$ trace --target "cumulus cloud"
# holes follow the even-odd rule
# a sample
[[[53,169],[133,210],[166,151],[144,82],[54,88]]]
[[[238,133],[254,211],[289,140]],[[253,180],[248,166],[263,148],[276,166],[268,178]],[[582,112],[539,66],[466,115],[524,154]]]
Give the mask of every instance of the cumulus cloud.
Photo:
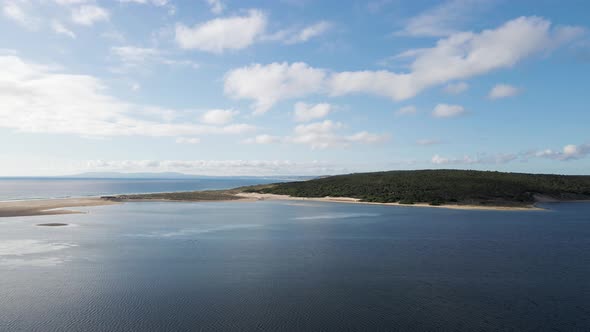
[[[498,99],[510,97],[514,96],[518,94],[519,94],[520,90],[519,88],[506,84],[497,84],[492,88],[488,94],[488,98],[493,99]]]
[[[556,151],[549,149],[542,150],[534,152],[528,155],[531,155],[538,157],[546,158],[565,161],[580,159],[590,155],[590,144],[585,144],[575,145],[571,144],[563,147],[562,151]]]
[[[449,94],[454,94],[454,95],[463,93],[464,92],[469,88],[468,84],[464,82],[458,82],[456,83],[451,83],[447,84],[444,88],[444,91]]]
[[[257,38],[261,36],[265,29],[267,22],[266,15],[258,10],[251,10],[245,15],[214,19],[191,27],[186,26],[180,23],[176,25],[175,34],[176,41],[181,48],[188,49],[196,49],[202,51],[214,53],[222,53],[227,50],[234,50],[246,48],[254,43]]]
[[[272,63],[267,65],[255,64],[230,71],[225,78],[225,88],[227,94],[235,98],[254,100],[257,112],[265,112],[278,101],[315,93],[322,93],[335,96],[363,93],[387,97],[399,101],[411,98],[427,88],[484,74],[496,70],[513,66],[524,59],[540,52],[547,51],[572,40],[579,36],[583,30],[575,27],[551,27],[550,21],[537,17],[520,17],[506,23],[495,29],[485,30],[479,33],[469,32],[454,33],[438,41],[434,47],[403,52],[414,60],[409,65],[409,72],[373,71],[359,71],[329,72],[323,69],[314,68],[304,63]],[[305,82],[310,82],[304,87],[294,83]],[[264,88],[259,88],[259,82],[263,82]],[[284,89],[285,85],[296,89]],[[270,86],[265,84],[272,81]]]
[[[301,97],[322,90],[326,75],[324,70],[312,68],[304,63],[273,63],[268,65],[255,64],[250,66],[232,70],[225,75],[224,90],[226,94],[233,98],[240,99],[254,99],[255,103],[252,106],[256,114],[261,114],[266,112],[279,100]]]
[[[439,118],[448,118],[460,116],[466,112],[463,106],[457,105],[441,104],[437,104],[434,109],[432,113],[433,116]]]
[[[417,113],[417,108],[413,105],[409,105],[401,108],[396,111],[395,114],[399,116],[415,114]]]
[[[71,14],[72,21],[77,24],[83,25],[90,26],[97,22],[104,21],[108,21],[110,17],[110,13],[105,9],[101,7],[94,5],[84,5],[79,7],[72,9]]]
[[[332,111],[332,106],[327,103],[321,103],[313,105],[301,102],[297,102],[294,107],[294,115],[295,121],[300,122],[305,122],[325,117]]]
[[[92,76],[65,73],[58,67],[27,62],[14,55],[2,55],[0,59],[0,67],[5,68],[0,78],[0,127],[31,133],[51,133],[72,134],[86,137],[131,136],[161,136],[186,137],[208,134],[239,134],[253,131],[255,127],[245,124],[234,124],[221,126],[200,124],[186,121],[182,122],[175,121],[175,116],[179,111],[159,108],[147,105],[140,105],[126,102],[109,95],[106,86],[98,79]]]
[[[77,38],[76,37],[75,33],[63,25],[61,22],[55,20],[51,22],[51,26],[53,30],[55,33],[67,36],[73,39]]]
[[[217,125],[223,125],[231,122],[234,116],[238,114],[239,112],[233,110],[213,109],[215,110],[210,110],[204,113],[201,117],[201,122],[208,124]]]
[[[342,135],[338,135],[337,131],[343,127],[342,123],[329,120],[324,120],[323,122],[319,122],[296,126],[294,130],[294,135],[285,139],[287,141],[293,143],[310,145],[312,149],[322,149],[334,147],[347,147],[353,143],[369,144],[382,142],[388,139],[388,135],[381,135],[373,134],[363,131],[348,136]]]

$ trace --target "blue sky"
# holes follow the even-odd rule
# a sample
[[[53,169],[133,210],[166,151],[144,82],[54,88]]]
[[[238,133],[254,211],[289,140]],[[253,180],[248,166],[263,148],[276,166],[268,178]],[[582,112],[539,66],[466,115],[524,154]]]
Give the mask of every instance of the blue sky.
[[[586,1],[487,1],[481,0],[407,1],[397,0],[351,1],[111,0],[0,0],[0,140],[1,152],[0,176],[58,175],[92,171],[151,172],[171,171],[212,175],[253,175],[322,174],[397,169],[452,168],[573,174],[587,174],[590,167],[590,117],[588,88],[590,84],[590,4]]]

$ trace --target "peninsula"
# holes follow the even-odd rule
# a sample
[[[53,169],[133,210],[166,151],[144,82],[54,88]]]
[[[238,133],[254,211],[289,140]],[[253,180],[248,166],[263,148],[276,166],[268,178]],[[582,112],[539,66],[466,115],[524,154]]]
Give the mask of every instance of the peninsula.
[[[272,200],[304,200],[370,204],[421,206],[462,209],[507,210],[525,210],[534,209],[537,202],[590,200],[590,176],[578,176],[543,174],[510,173],[486,171],[456,170],[415,170],[362,173],[322,177],[310,180],[250,186],[224,190],[121,195],[90,198],[5,202],[0,202],[0,217],[77,213],[63,208],[115,204],[125,202],[167,201],[184,202],[241,201]]]

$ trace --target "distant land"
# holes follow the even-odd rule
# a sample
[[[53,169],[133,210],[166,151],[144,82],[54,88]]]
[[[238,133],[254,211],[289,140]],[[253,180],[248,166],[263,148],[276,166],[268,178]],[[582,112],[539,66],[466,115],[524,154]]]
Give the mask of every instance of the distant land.
[[[245,187],[222,191],[191,192],[117,196],[117,198],[128,201],[148,199],[195,201],[229,200],[246,198],[248,194],[279,195],[297,198],[349,198],[359,202],[394,204],[418,204],[436,206],[525,207],[533,207],[535,202],[578,200],[590,200],[590,176],[575,176],[543,174],[509,173],[489,171],[455,170],[416,170],[412,171],[394,171],[367,173],[360,173],[322,177],[304,181],[297,181]]]
[[[271,179],[290,180],[294,181],[299,180],[305,180],[315,178],[314,176],[219,176],[197,175],[174,172],[136,172],[132,173],[122,172],[87,172],[78,174],[64,176],[60,176],[60,178],[75,178],[98,179],[258,179],[256,178],[265,179]]]

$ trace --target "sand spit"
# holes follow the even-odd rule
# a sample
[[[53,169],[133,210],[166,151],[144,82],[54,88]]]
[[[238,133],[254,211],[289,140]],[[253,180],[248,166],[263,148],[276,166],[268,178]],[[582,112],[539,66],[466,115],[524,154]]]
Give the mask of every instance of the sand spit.
[[[83,212],[66,209],[67,208],[94,206],[110,205],[119,203],[94,197],[89,197],[87,198],[78,198],[56,199],[39,200],[17,201],[8,201],[0,202],[0,217],[36,216],[43,215],[55,215],[81,213]]]

